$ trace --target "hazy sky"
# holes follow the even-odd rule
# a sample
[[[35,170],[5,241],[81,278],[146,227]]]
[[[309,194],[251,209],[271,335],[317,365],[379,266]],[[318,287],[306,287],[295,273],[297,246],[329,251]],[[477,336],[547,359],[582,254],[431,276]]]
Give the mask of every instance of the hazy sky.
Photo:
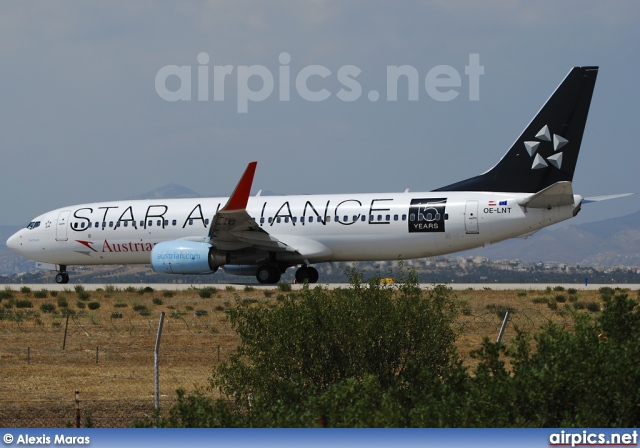
[[[253,192],[262,189],[284,194],[429,190],[484,172],[497,162],[574,65],[600,65],[600,69],[574,182],[574,192],[589,196],[638,191],[640,115],[640,1],[552,1],[286,1],[170,2],[148,1],[3,1],[0,5],[0,192],[0,224],[25,224],[39,213],[67,205],[124,198],[175,182],[206,195],[229,195],[249,160],[259,161]],[[592,221],[640,210],[640,194],[629,198],[585,207],[575,222]],[[440,65],[460,75],[455,98],[445,101],[429,93],[425,81]],[[399,82],[397,102],[387,99],[387,67],[411,66],[420,81],[411,101],[406,79]],[[479,78],[477,102],[464,69],[474,54],[485,71]],[[167,101],[165,93],[190,94],[191,100]],[[190,87],[174,72],[191,69]],[[307,91],[298,89],[298,79],[306,80]],[[231,68],[227,77],[213,76]]]

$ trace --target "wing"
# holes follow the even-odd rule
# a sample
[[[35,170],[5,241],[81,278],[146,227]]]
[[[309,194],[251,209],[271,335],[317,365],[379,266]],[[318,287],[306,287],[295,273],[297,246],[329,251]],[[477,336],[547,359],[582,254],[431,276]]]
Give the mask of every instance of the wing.
[[[296,250],[271,235],[258,225],[254,219],[247,213],[246,209],[256,168],[258,162],[250,162],[243,175],[225,206],[214,215],[209,232],[209,242],[220,251],[240,251],[246,249],[252,249],[269,251],[298,253]]]

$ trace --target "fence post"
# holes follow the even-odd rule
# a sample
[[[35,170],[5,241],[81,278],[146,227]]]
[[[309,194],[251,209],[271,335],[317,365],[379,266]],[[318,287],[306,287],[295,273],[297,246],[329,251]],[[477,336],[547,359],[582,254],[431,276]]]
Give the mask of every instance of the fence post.
[[[217,359],[219,363],[220,361],[221,349],[219,344],[217,347]]]
[[[30,347],[28,347],[27,357],[28,365],[30,365]]]
[[[80,428],[81,426],[80,406],[79,391],[77,388],[75,391],[76,412],[76,428]]]
[[[96,364],[98,364],[99,358],[99,347],[96,347]]]
[[[510,312],[507,309],[503,320],[502,325],[500,329],[498,337],[496,342],[499,343],[501,342],[508,320]]]
[[[162,332],[164,318],[165,316],[165,311],[161,312],[157,336],[154,353],[154,366],[155,388],[155,407],[157,414],[157,418],[159,418],[159,360],[159,349]]]
[[[66,319],[65,329],[64,333],[63,344],[62,350],[65,350],[66,344],[67,333],[69,317],[69,314],[67,314]]]

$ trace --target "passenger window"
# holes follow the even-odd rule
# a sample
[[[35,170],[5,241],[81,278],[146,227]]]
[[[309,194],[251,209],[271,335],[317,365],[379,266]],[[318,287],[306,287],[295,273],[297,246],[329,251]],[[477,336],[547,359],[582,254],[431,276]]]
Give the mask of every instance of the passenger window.
[[[398,221],[399,217],[396,213],[394,216],[394,221]]]
[[[289,223],[289,217],[285,217],[285,223]]]
[[[329,216],[326,217],[326,221],[327,223],[331,222],[331,217]]]
[[[312,223],[314,220],[313,216],[310,216],[309,218],[309,222]]]
[[[168,220],[164,220],[164,226],[168,226],[169,222]]]
[[[406,221],[407,217],[406,213],[405,215],[404,213],[402,216],[402,221]]]
[[[209,225],[209,221],[210,221],[207,217],[204,222],[207,227]]]
[[[193,219],[191,219],[190,218],[189,223],[190,226],[193,225]]]
[[[113,227],[114,223],[113,222],[109,222],[109,226],[110,228]]]
[[[415,214],[411,213],[413,214],[410,214],[410,222],[416,221],[415,220]]]
[[[390,221],[390,215],[386,215],[386,221]]]
[[[261,217],[260,220],[260,224],[264,224],[265,220],[264,217]]]
[[[378,221],[382,221],[382,215],[378,215]]]
[[[152,222],[150,219],[148,222],[148,226],[152,226]]]
[[[177,225],[177,220],[172,220],[172,225],[175,226]]]
[[[124,227],[128,227],[128,221],[124,221]]]
[[[366,221],[366,216],[364,215],[361,216],[361,221],[364,222]]]
[[[276,221],[278,222],[276,223],[281,223],[281,218],[279,217],[277,217]]]
[[[161,220],[157,220],[157,226],[161,226],[162,225],[162,221]]]
[[[73,223],[73,228],[76,229],[78,228],[78,223]]]
[[[292,217],[292,222],[295,223],[297,222],[297,217]]]
[[[271,224],[272,224],[273,220],[273,218],[271,217],[268,218],[268,223]]]

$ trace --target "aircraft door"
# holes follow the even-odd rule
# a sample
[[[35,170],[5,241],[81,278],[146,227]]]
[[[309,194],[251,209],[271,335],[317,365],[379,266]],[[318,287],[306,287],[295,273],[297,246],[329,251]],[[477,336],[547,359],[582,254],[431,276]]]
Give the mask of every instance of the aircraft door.
[[[67,231],[68,233],[68,223],[70,212],[70,210],[61,211],[58,217],[56,227],[56,241],[68,241]]]
[[[467,201],[465,209],[465,229],[467,234],[479,234],[478,215],[478,208],[479,202],[474,200],[472,201]]]

